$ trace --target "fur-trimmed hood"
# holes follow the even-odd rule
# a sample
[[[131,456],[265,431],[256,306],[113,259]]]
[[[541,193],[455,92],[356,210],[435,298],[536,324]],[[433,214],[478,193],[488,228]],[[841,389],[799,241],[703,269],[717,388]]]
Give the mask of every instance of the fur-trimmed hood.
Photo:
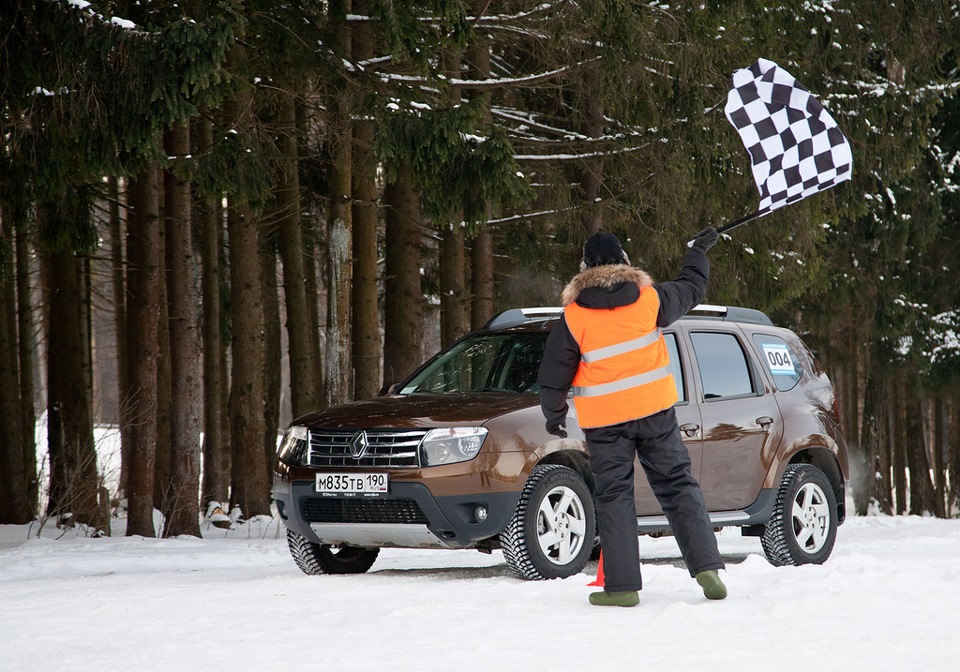
[[[653,281],[650,275],[641,269],[623,264],[606,264],[585,269],[571,279],[561,294],[561,305],[565,307],[575,301],[583,291],[592,288],[601,288],[609,290],[625,283],[633,283],[640,289],[652,285]]]

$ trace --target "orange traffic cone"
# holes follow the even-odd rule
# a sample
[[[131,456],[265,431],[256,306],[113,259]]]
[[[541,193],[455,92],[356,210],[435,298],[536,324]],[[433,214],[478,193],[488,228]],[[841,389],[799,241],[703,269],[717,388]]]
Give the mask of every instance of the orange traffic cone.
[[[592,582],[586,585],[591,586],[603,587],[605,583],[604,571],[603,566],[603,560],[602,549],[599,556],[598,564],[598,568],[597,575],[596,579]]]

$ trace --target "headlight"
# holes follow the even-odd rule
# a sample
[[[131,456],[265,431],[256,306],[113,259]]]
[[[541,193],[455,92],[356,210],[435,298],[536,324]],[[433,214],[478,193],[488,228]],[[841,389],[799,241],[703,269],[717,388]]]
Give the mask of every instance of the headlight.
[[[291,426],[287,430],[282,440],[277,452],[278,457],[285,462],[295,465],[304,465],[307,451],[308,431],[306,427],[300,426]]]
[[[450,428],[436,428],[427,433],[422,442],[420,448],[422,466],[434,466],[467,461],[476,457],[480,450],[487,434],[487,429],[483,427],[452,427]]]

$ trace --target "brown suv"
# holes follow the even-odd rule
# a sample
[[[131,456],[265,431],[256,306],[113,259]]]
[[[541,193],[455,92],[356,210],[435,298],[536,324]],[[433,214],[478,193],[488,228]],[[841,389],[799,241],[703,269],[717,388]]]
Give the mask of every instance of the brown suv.
[[[598,548],[588,451],[574,416],[567,418],[568,439],[548,435],[539,406],[537,374],[545,341],[561,310],[540,308],[509,310],[431,359],[406,380],[376,399],[335,407],[299,418],[288,430],[278,453],[273,493],[295,562],[307,574],[358,573],[368,571],[382,547],[501,549],[510,568],[526,580],[565,577],[579,573]],[[848,462],[831,383],[807,347],[793,331],[776,327],[764,313],[744,308],[701,306],[663,331],[671,354],[680,400],[676,406],[679,424],[715,526],[740,526],[744,535],[759,536],[768,559],[776,565],[824,562],[832,551],[838,525],[844,521]],[[636,492],[639,534],[667,532],[667,521],[638,466]]]

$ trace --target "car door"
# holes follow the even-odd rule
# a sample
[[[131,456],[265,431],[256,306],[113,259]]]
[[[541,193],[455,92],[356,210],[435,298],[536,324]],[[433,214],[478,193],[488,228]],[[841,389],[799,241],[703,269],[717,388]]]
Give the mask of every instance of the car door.
[[[690,454],[694,474],[699,473],[702,452],[700,411],[697,404],[690,401],[689,394],[691,387],[691,371],[684,351],[680,346],[676,331],[664,331],[664,338],[670,354],[671,368],[677,388],[679,402],[674,406],[681,431],[681,436]],[[638,459],[636,459],[634,476],[636,509],[638,516],[663,515],[662,509],[651,488]]]
[[[779,409],[772,390],[753,362],[741,331],[734,325],[712,329],[690,330],[689,336],[692,347],[699,393],[699,408],[703,434],[702,455],[699,479],[709,511],[725,511],[742,509],[755,501],[782,437],[782,425]]]

